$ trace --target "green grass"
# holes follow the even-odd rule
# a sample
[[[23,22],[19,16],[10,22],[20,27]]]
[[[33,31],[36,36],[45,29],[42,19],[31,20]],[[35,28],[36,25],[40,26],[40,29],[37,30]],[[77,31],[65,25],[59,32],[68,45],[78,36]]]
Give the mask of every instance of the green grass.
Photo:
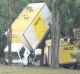
[[[0,65],[0,74],[80,74],[80,70],[75,70],[61,69],[52,69],[48,67],[27,67],[13,66],[8,66]]]

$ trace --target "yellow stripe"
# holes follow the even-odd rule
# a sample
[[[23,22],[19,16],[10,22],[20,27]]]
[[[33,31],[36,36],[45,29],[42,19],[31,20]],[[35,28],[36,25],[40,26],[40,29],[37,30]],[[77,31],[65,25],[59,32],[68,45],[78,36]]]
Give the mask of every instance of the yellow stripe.
[[[12,42],[22,42],[21,38],[18,36],[14,34],[12,34]]]
[[[43,37],[47,31],[46,23],[45,23],[44,19],[43,19],[41,14],[39,13],[32,23],[32,25],[34,29],[37,39],[40,41]]]

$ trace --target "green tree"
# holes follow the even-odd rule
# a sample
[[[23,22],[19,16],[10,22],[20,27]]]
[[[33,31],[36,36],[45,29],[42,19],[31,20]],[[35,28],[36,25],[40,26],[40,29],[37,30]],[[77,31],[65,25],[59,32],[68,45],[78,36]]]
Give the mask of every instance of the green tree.
[[[7,0],[0,0],[0,31],[2,32],[4,28],[5,28],[7,23],[8,23],[8,19],[7,21],[8,17],[8,5]]]
[[[4,39],[5,37],[3,33],[5,32],[5,30],[6,26],[8,22],[7,18],[8,20],[8,5],[7,0],[0,0],[0,57],[4,57],[3,56],[2,52],[3,54],[3,50],[6,44],[6,40]]]
[[[79,11],[80,7],[80,0],[60,0],[56,1],[58,0],[55,1],[56,7],[55,7],[58,11],[59,9],[60,15],[60,19],[61,29],[61,33],[65,34],[69,34],[70,31],[68,30],[75,27],[80,27],[79,23],[80,24],[79,18],[80,19],[79,15],[80,13],[80,9]]]

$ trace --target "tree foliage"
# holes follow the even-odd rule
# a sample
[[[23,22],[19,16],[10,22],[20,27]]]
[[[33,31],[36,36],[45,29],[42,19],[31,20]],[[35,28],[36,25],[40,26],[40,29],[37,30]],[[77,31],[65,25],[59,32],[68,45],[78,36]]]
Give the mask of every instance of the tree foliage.
[[[8,20],[8,4],[7,0],[0,0],[0,31],[2,32],[4,27],[5,27],[8,22],[7,18]]]
[[[79,22],[80,16],[79,17],[80,13],[80,0],[55,0],[54,2],[55,6],[54,4],[56,10],[57,9],[59,11],[60,15],[60,19],[61,29],[61,33],[64,34],[70,34],[68,33],[72,30],[69,29],[72,29],[76,27],[80,27],[80,20]],[[70,30],[70,31],[69,32],[69,30]]]

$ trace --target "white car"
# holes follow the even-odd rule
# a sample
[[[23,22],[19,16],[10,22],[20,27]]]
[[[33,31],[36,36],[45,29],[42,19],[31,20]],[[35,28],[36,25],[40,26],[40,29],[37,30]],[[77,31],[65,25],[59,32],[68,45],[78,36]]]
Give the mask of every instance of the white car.
[[[28,48],[23,47],[23,44],[21,43],[12,43],[12,47],[11,51],[12,55],[12,64],[20,64],[18,65],[22,64],[23,65],[27,65],[28,63],[28,57],[30,54],[30,52]],[[7,46],[4,51],[5,53],[5,58],[7,64],[8,62],[8,46]]]

